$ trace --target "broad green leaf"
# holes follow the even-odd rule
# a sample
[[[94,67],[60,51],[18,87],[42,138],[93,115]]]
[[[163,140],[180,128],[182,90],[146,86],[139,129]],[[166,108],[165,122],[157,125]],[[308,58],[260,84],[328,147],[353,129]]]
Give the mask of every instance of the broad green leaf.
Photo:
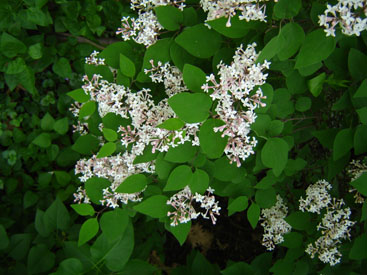
[[[192,176],[191,182],[189,184],[190,189],[192,193],[196,193],[202,194],[205,192],[209,185],[209,177],[207,173],[203,170],[199,169],[196,169]]]
[[[299,72],[297,70],[293,70],[292,73],[289,74],[286,79],[286,84],[288,89],[291,94],[301,94],[307,91],[307,86],[305,77],[301,76]]]
[[[10,60],[12,61],[8,62],[5,72],[7,74],[16,74],[20,73],[26,69],[26,65],[24,61],[21,57],[18,57],[14,60]]]
[[[366,98],[367,96],[367,79],[365,79],[361,84],[355,93],[353,97],[354,98]]]
[[[197,151],[197,147],[196,146],[192,146],[191,142],[186,142],[183,144],[181,144],[175,147],[171,147],[166,154],[164,160],[175,163],[184,163],[193,159]]]
[[[225,123],[218,119],[207,119],[200,128],[199,137],[200,142],[200,146],[203,151],[207,156],[207,157],[212,159],[221,157],[227,144],[228,137],[222,137],[222,132],[219,131],[215,132],[213,128],[221,126]]]
[[[255,229],[259,219],[260,215],[260,208],[257,204],[253,202],[250,206],[247,211],[247,218],[251,225],[253,229]]]
[[[262,63],[266,60],[268,61],[270,60],[276,55],[286,42],[283,36],[278,35],[278,36],[273,37],[265,46],[260,53],[256,61],[256,63]]]
[[[51,138],[50,134],[46,133],[42,133],[36,137],[32,142],[34,144],[42,148],[46,148],[50,146],[51,144]]]
[[[48,113],[47,112],[41,120],[41,126],[42,130],[46,131],[50,131],[53,130],[54,125],[55,121],[53,117]]]
[[[363,124],[367,124],[367,107],[362,107],[364,108],[357,109],[356,111],[359,117],[360,122]]]
[[[335,138],[333,145],[333,160],[335,161],[339,159],[348,153],[353,147],[353,137],[354,133],[353,129],[347,128],[348,129],[343,129],[338,132]]]
[[[367,125],[358,125],[355,132],[354,137],[354,153],[357,155],[363,154],[363,153],[367,152],[367,141],[366,143],[367,137]]]
[[[293,56],[298,50],[302,44],[304,40],[305,36],[305,34],[301,26],[296,23],[292,22],[287,24],[286,24],[281,30],[279,35],[283,37],[286,42],[287,43],[283,43],[282,48],[278,51],[277,55],[280,60],[283,61]]]
[[[5,32],[3,32],[0,39],[0,50],[2,54],[9,58],[12,58],[19,54],[25,53],[27,49],[26,45],[24,43],[13,36]]]
[[[82,274],[84,269],[82,263],[79,259],[75,258],[70,258],[63,260],[60,264],[58,269],[56,273],[56,275],[78,275]]]
[[[82,224],[79,234],[78,243],[78,247],[82,246],[84,244],[90,240],[97,234],[99,229],[99,225],[97,219],[98,218],[91,218],[87,220]]]
[[[101,204],[100,200],[104,199],[103,198],[103,189],[104,189],[110,186],[111,184],[108,180],[104,178],[92,177],[85,182],[85,188],[87,195],[93,203],[97,204]]]
[[[153,273],[158,272],[158,268],[156,266],[152,265],[146,261],[145,260],[137,259],[130,259],[126,264],[124,268],[121,272],[120,274],[123,275],[135,274],[148,275],[155,274]]]
[[[351,185],[355,188],[356,188],[358,192],[362,194],[363,196],[367,196],[367,173],[363,173],[361,176],[351,182]]]
[[[34,237],[29,233],[24,233],[22,234],[15,234],[11,235],[10,242],[10,251],[8,255],[13,259],[16,260],[20,260],[24,259],[27,255],[30,247],[31,241]]]
[[[179,68],[179,69],[182,73],[185,64],[196,64],[197,60],[197,59],[190,54],[184,49],[176,43],[174,42],[172,42],[170,48],[170,56],[172,60],[174,65]]]
[[[172,40],[168,38],[163,38],[165,39],[160,39],[155,43],[148,48],[145,53],[143,63],[143,68],[141,69],[151,69],[152,67],[149,60],[153,60],[155,65],[157,65],[158,61],[161,61],[163,64],[171,60],[170,53],[170,49],[172,41]]]
[[[102,79],[103,79],[109,82],[114,82],[114,76],[112,72],[108,66],[102,65],[97,66],[90,64],[84,64],[84,67],[85,75],[87,75],[88,79],[93,79],[93,76],[96,75],[101,75]],[[119,70],[118,73],[120,72]]]
[[[69,126],[68,118],[66,117],[59,119],[55,122],[53,126],[53,130],[57,132],[58,134],[63,135],[67,133]]]
[[[50,206],[45,212],[44,217],[43,219],[46,225],[50,228],[56,229],[65,230],[69,228],[70,221],[70,217],[69,213],[64,205],[60,200],[60,199],[56,198],[52,204]]]
[[[174,31],[179,29],[180,25],[183,21],[183,15],[181,11],[177,8],[176,7],[167,5],[168,6],[160,6],[155,8],[154,10],[160,24],[166,29],[170,31]]]
[[[144,174],[135,174],[128,177],[119,185],[115,191],[115,192],[122,193],[132,193],[141,192],[147,185],[147,180]]]
[[[6,249],[8,247],[9,243],[9,239],[6,231],[3,225],[1,223],[0,226],[0,250]]]
[[[111,155],[115,152],[116,148],[116,143],[112,142],[107,142],[109,143],[106,143],[102,146],[97,155],[97,158],[101,158],[106,157]]]
[[[167,204],[168,199],[166,196],[160,195],[157,195],[153,196],[143,200],[144,201],[133,207],[136,211],[137,211],[143,214],[150,216],[154,218],[162,218],[167,216],[167,212],[168,212],[170,208]]]
[[[287,143],[284,139],[278,138],[269,138],[266,142],[262,149],[261,154],[261,158],[262,162],[266,167],[271,168],[273,169],[275,176],[279,176],[285,167],[287,163],[288,159],[288,153],[289,147]]]
[[[119,125],[126,126],[128,125],[128,120],[123,118],[119,115],[112,113],[108,113],[102,118],[103,126],[106,128],[116,131],[118,131]]]
[[[47,9],[45,10],[43,10],[37,7],[28,7],[26,11],[27,19],[29,21],[33,23],[44,27],[49,25],[53,23],[52,18]]]
[[[279,120],[274,120],[270,122],[267,128],[268,135],[271,136],[276,136],[280,135],[284,128],[284,122],[283,122]]]
[[[181,33],[176,37],[175,42],[178,44],[194,56],[200,58],[208,58],[214,55],[220,47],[222,42],[222,38],[218,33],[213,30],[208,29],[204,24],[199,24],[192,27],[188,27]],[[210,41],[210,43],[207,42]]]
[[[212,103],[211,98],[207,94],[201,93],[195,93],[193,94],[185,92],[177,94],[168,99],[168,102],[171,107],[178,116],[179,118],[188,123],[195,123],[204,121],[209,115],[209,111],[211,107]]]
[[[266,99],[262,99],[261,101],[266,104],[266,106],[257,108],[255,110],[256,113],[261,114],[266,113],[270,107],[273,100],[274,93],[273,88],[270,84],[266,83],[260,87],[262,91],[264,96],[266,96]]]
[[[297,232],[290,232],[284,235],[284,241],[279,245],[289,248],[296,248],[301,246],[303,242],[303,235]]]
[[[28,255],[27,262],[27,266],[28,274],[37,274],[46,272],[51,270],[53,267],[55,263],[55,255],[51,252],[49,250],[45,244],[40,244],[31,248]]]
[[[196,252],[195,258],[193,258],[191,268],[191,274],[211,274],[215,275],[220,274],[219,270],[217,266],[210,263],[203,254],[198,251],[194,251]]]
[[[206,74],[198,67],[189,64],[185,64],[183,68],[183,78],[184,82],[188,89],[194,92],[204,92],[201,88],[202,85],[206,83]]]
[[[63,186],[63,187],[69,184],[71,180],[71,178],[70,174],[64,171],[54,171],[55,176],[57,181],[59,185]]]
[[[95,211],[92,205],[88,204],[83,203],[79,204],[71,204],[71,206],[79,215],[84,216],[93,216],[95,213]]]
[[[290,214],[290,215],[285,218],[285,221],[291,225],[291,227],[297,230],[306,230],[310,227],[311,221],[311,217],[309,213],[307,212],[297,211]]]
[[[185,124],[183,121],[177,118],[170,118],[159,125],[155,127],[160,128],[166,129],[172,131],[181,129]]]
[[[165,161],[163,158],[160,158],[158,157],[155,164],[155,171],[160,179],[167,179],[171,171],[174,166],[174,164],[170,162]]]
[[[300,158],[296,158],[298,159],[288,159],[287,165],[284,171],[287,176],[292,176],[306,167],[307,163],[306,161]]]
[[[248,206],[248,197],[246,196],[240,196],[233,200],[230,200],[230,201],[227,208],[228,210],[228,216],[230,216],[235,213],[238,212],[244,211]]]
[[[37,43],[32,45],[28,48],[28,53],[31,58],[34,59],[38,59],[42,58],[43,53],[42,52],[42,47],[41,43]]]
[[[228,266],[223,270],[221,270],[221,274],[226,275],[233,275],[240,274],[249,275],[256,274],[255,271],[255,269],[247,263],[243,262],[237,262]],[[261,272],[260,274],[262,274]]]
[[[133,51],[131,44],[128,42],[116,42],[107,46],[98,56],[100,58],[104,58],[107,65],[112,67],[116,69],[120,69],[120,65],[119,54],[122,54],[126,56],[131,59],[131,55]]]
[[[318,97],[320,94],[322,90],[323,86],[324,83],[326,78],[326,74],[324,73],[322,73],[317,76],[309,80],[308,80],[307,84],[310,91],[315,97]]]
[[[169,223],[165,223],[165,229],[172,233],[180,244],[182,246],[186,240],[191,228],[191,221],[190,221],[186,223],[179,223],[179,224],[175,226],[171,226]]]
[[[328,129],[324,130],[314,131],[313,130],[312,135],[315,136],[322,145],[323,146],[329,149],[332,149],[335,137],[338,132],[338,129]]]
[[[367,76],[367,69],[365,65],[367,62],[367,55],[366,55],[358,50],[353,48],[351,48],[349,52],[348,59],[348,68],[351,75],[354,79],[359,81],[365,79]]]
[[[82,88],[78,88],[80,89],[77,89],[67,93],[67,95],[74,99],[74,100],[79,102],[80,103],[84,103],[90,100],[90,95],[85,92]]]
[[[238,177],[243,173],[242,169],[237,167],[236,163],[232,163],[231,164],[226,155],[221,158],[216,160],[215,163],[213,177],[221,181],[230,181]]]
[[[100,219],[100,226],[102,231],[107,237],[109,240],[114,241],[119,238],[121,238],[125,231],[127,227],[129,222],[129,218],[126,212],[118,208],[117,208],[112,211],[105,212]]]
[[[126,76],[131,78],[134,77],[136,72],[135,65],[129,58],[124,55],[120,53],[120,69],[123,75],[124,74]]]
[[[312,102],[310,98],[308,97],[301,97],[299,98],[298,98],[295,105],[295,109],[300,112],[304,112],[310,109],[311,107]]]
[[[190,184],[193,178],[193,174],[190,167],[186,165],[182,165],[177,167],[171,172],[171,173],[167,181],[167,183],[163,190],[166,191],[174,191],[183,189],[186,186]]]
[[[116,141],[117,139],[117,132],[111,129],[105,128],[104,127],[102,131],[104,136],[107,141],[112,142]]]
[[[265,177],[260,180],[255,186],[256,189],[267,189],[269,188],[277,182],[277,181],[273,173],[268,173]]]
[[[37,202],[39,198],[38,194],[29,190],[25,192],[23,199],[23,208],[25,209],[33,205]]]
[[[300,0],[280,0],[275,4],[274,9],[274,16],[279,19],[289,19],[296,16],[299,12],[302,7],[302,1]]]
[[[72,76],[72,70],[68,60],[66,58],[62,57],[56,61],[53,65],[52,68],[55,73],[59,76],[63,78],[71,78]]]
[[[324,32],[322,29],[318,29],[307,34],[304,42],[302,45],[298,55],[297,54],[296,60],[295,69],[297,69],[315,64],[326,59],[333,51],[336,43],[334,38],[330,37],[326,37]]]
[[[77,139],[72,147],[73,150],[81,154],[89,155],[90,154],[95,153],[99,146],[99,141],[97,138],[90,134],[86,134],[88,135],[81,136]]]
[[[84,103],[81,108],[79,112],[79,120],[81,120],[85,118],[85,117],[89,117],[96,111],[97,107],[96,102],[94,101],[90,101],[85,103]]]
[[[366,250],[367,244],[367,235],[364,233],[354,239],[353,245],[349,253],[349,258],[355,260],[359,260],[366,259],[367,257],[367,248]]]
[[[144,150],[142,155],[140,155],[136,156],[133,162],[134,166],[136,164],[148,162],[155,160],[158,154],[158,153],[156,150],[153,154],[152,150],[153,146],[151,145],[147,145]]]
[[[255,198],[256,203],[262,208],[269,208],[275,205],[276,201],[277,201],[276,197],[276,193],[274,188],[270,187],[271,188],[264,189],[260,189],[256,191]]]

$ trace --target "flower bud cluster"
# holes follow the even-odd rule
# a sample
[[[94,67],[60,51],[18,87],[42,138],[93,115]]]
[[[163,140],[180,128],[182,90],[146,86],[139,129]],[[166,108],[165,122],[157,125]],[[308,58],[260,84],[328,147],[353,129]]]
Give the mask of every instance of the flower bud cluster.
[[[284,241],[283,235],[291,231],[291,227],[284,219],[288,213],[288,209],[283,203],[283,199],[277,194],[277,200],[276,204],[272,207],[267,209],[262,209],[261,214],[261,220],[264,221],[260,224],[264,227],[264,231],[262,243],[269,251],[274,250],[276,244],[278,244]]]
[[[240,20],[253,21],[257,20],[266,22],[266,14],[265,16],[266,5],[264,4],[261,5],[260,2],[270,1],[268,0],[213,0],[200,0],[200,3],[204,11],[208,12],[207,21],[214,20],[223,17],[229,18],[228,19],[226,26],[231,28],[231,18],[235,16],[238,11]],[[277,0],[273,1],[277,3]]]
[[[262,72],[269,67],[270,63],[265,60],[263,64],[255,63],[258,55],[255,50],[256,43],[247,46],[246,50],[243,50],[242,45],[237,49],[233,58],[234,60],[230,65],[226,65],[222,62],[218,63],[219,75],[220,80],[218,82],[213,74],[206,77],[206,83],[201,87],[205,92],[209,93],[211,98],[218,101],[216,108],[216,112],[218,116],[225,124],[213,129],[222,133],[222,137],[228,137],[228,142],[225,148],[225,153],[231,162],[236,162],[238,167],[242,166],[240,160],[244,160],[252,154],[255,154],[253,149],[257,143],[255,137],[250,138],[251,124],[255,122],[256,116],[254,110],[260,106],[264,107],[265,105],[261,100],[266,98],[263,94],[261,88],[256,86],[264,85],[267,75]]]
[[[100,65],[105,65],[105,59],[103,58],[99,58],[97,57],[99,53],[98,51],[93,51],[90,56],[85,58],[85,63],[87,64],[99,66]]]
[[[338,244],[340,244],[342,239],[349,239],[351,227],[356,223],[349,220],[351,212],[350,207],[342,208],[344,202],[342,199],[338,200],[326,194],[331,189],[331,185],[324,180],[320,180],[315,184],[308,187],[306,191],[306,200],[300,199],[300,210],[304,211],[305,209],[309,212],[321,214],[319,210],[326,209],[326,212],[323,216],[321,221],[317,227],[317,231],[321,231],[322,236],[317,239],[314,244],[310,243],[305,251],[307,253],[313,258],[318,254],[318,258],[324,263],[328,263],[332,266],[340,262],[342,254],[338,251]],[[319,197],[317,194],[319,191]]]
[[[214,193],[214,189],[209,187],[207,190],[207,194],[203,195],[196,193],[193,195],[188,185],[183,190],[179,192],[174,195],[167,201],[167,205],[171,205],[175,210],[175,211],[167,213],[171,220],[170,226],[176,226],[180,223],[186,223],[201,216],[206,219],[209,219],[209,215],[213,224],[215,224],[217,219],[215,216],[219,216],[220,207],[218,207],[218,203],[215,199]],[[200,208],[202,208],[204,212],[197,212],[193,206],[193,202],[200,203]]]
[[[329,4],[327,5],[327,9],[325,10],[323,15],[319,15],[319,25],[325,28],[326,36],[335,36],[335,29],[338,25],[341,27],[342,33],[349,36],[354,35],[359,36],[361,32],[367,29],[367,5],[366,1],[362,0],[338,0],[337,4],[333,6]],[[364,18],[360,18],[362,14]]]

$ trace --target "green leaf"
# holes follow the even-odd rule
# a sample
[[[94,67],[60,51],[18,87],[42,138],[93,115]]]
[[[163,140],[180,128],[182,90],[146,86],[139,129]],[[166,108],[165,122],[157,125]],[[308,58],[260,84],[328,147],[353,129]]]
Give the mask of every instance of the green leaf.
[[[50,252],[45,244],[39,244],[39,245],[32,247],[28,254],[27,265],[28,274],[37,274],[46,272],[50,270],[51,270],[55,263],[55,255],[51,252]]]
[[[201,93],[195,93],[193,94],[185,92],[177,94],[168,99],[168,102],[171,107],[178,116],[179,118],[188,123],[195,123],[204,121],[209,115],[209,111],[211,107],[212,103],[211,98],[207,94]]]
[[[136,156],[133,162],[134,166],[136,164],[148,162],[155,160],[158,154],[158,152],[157,151],[153,153],[152,150],[153,146],[151,145],[147,145],[144,150],[142,155],[140,155]]]
[[[84,103],[81,108],[79,112],[79,120],[87,119],[88,118],[96,111],[97,107],[96,102],[94,101],[90,101],[85,103]]]
[[[354,98],[366,98],[367,96],[367,79],[365,79],[361,84],[355,93],[353,97]]]
[[[102,146],[97,155],[97,158],[103,158],[111,155],[115,152],[116,148],[116,144],[113,142],[109,142],[107,143],[106,143]]]
[[[67,133],[69,127],[69,123],[67,117],[65,117],[56,121],[53,126],[53,130],[57,132],[58,134],[63,135]]]
[[[353,147],[353,137],[354,133],[353,129],[347,128],[348,129],[343,129],[338,132],[335,138],[333,145],[333,160],[335,161],[341,158],[349,152]]]
[[[50,206],[45,212],[43,220],[44,220],[46,226],[50,228],[63,230],[67,230],[69,227],[70,221],[70,217],[69,213],[64,205],[60,200],[60,199],[56,198],[52,204]]]
[[[224,125],[224,122],[218,119],[207,119],[200,128],[199,137],[200,142],[200,146],[207,157],[212,159],[221,157],[227,144],[228,138],[227,136],[223,138],[222,136],[222,132],[219,131],[215,132],[213,128]]]
[[[136,72],[135,65],[129,58],[124,55],[120,53],[120,69],[123,75],[124,74],[126,76],[131,78],[134,77]]]
[[[90,95],[85,92],[82,88],[78,88],[80,89],[77,89],[67,93],[67,95],[74,99],[74,100],[79,102],[80,103],[84,103],[90,100]]]
[[[276,201],[277,201],[276,197],[276,193],[274,188],[270,187],[271,188],[264,189],[260,189],[256,191],[255,198],[256,203],[262,208],[269,208],[275,205]]]
[[[59,76],[63,78],[71,78],[72,76],[72,72],[71,67],[68,60],[66,58],[62,57],[56,61],[53,65],[52,68],[55,73]]]
[[[267,128],[268,135],[271,136],[276,136],[280,135],[283,130],[284,126],[284,122],[283,122],[279,120],[274,120],[270,122]]]
[[[6,249],[8,247],[9,243],[9,239],[6,231],[3,225],[1,223],[0,226],[0,250]]]
[[[274,16],[278,19],[289,19],[296,16],[299,12],[302,6],[302,4],[301,0],[280,0],[275,4],[274,8],[273,13],[274,11]]]
[[[90,240],[98,233],[99,229],[99,225],[97,219],[98,218],[91,218],[87,220],[82,224],[79,234],[78,243],[78,247],[82,246],[84,244]]]
[[[97,138],[90,134],[86,134],[88,135],[81,136],[77,139],[72,147],[73,150],[81,154],[83,154],[88,155],[93,153],[98,149],[99,145],[99,141]]]
[[[42,130],[46,131],[50,131],[53,130],[54,125],[55,121],[53,117],[48,113],[47,112],[41,120],[41,126]]]
[[[116,131],[112,130],[113,129],[103,128],[103,134],[106,140],[110,142],[113,142],[117,140],[117,135]]]
[[[171,147],[166,154],[164,160],[175,163],[184,163],[193,159],[196,153],[198,148],[196,146],[192,146],[191,142],[186,142],[183,144],[181,144],[175,147]]]
[[[148,48],[145,53],[143,63],[143,68],[141,69],[151,69],[150,59],[151,60],[153,60],[155,65],[157,65],[157,61],[161,61],[163,64],[170,61],[171,60],[170,53],[170,49],[172,41],[172,40],[168,38],[163,38],[165,39],[160,39],[155,43]]]
[[[363,153],[367,152],[367,141],[366,143],[367,137],[367,125],[358,125],[355,132],[354,137],[354,153],[357,155],[363,154]]]
[[[85,188],[87,195],[93,203],[101,205],[100,201],[103,199],[103,189],[104,189],[110,186],[111,184],[108,180],[104,178],[92,177],[85,182]]]
[[[162,218],[167,216],[167,212],[169,211],[169,207],[167,204],[168,199],[166,196],[160,195],[156,195],[151,197],[150,197],[132,208],[136,209],[135,210],[143,214],[150,216],[154,218]]]
[[[284,235],[284,241],[279,245],[289,248],[294,248],[301,247],[301,246],[303,242],[303,235],[297,232],[290,232]]]
[[[102,119],[103,124],[105,128],[111,129],[117,132],[120,125],[125,126],[129,125],[128,124],[128,120],[123,118],[119,115],[112,113],[107,113]]]
[[[104,58],[105,60],[105,64],[112,67],[116,69],[120,69],[120,65],[119,54],[123,54],[131,59],[131,54],[134,52],[132,47],[130,43],[128,42],[116,42],[107,46],[98,56],[100,58]]]
[[[155,164],[155,171],[160,179],[167,179],[171,171],[174,166],[174,164],[170,162],[165,161],[163,158],[160,158],[158,157]]]
[[[171,226],[169,223],[165,223],[165,229],[172,233],[180,244],[182,246],[186,240],[191,228],[191,221],[190,221],[186,223],[179,223],[179,224],[175,226]]]
[[[359,117],[360,122],[363,124],[367,124],[367,107],[362,107],[364,108],[357,109],[356,111]]]
[[[309,213],[307,212],[297,211],[290,214],[290,215],[285,218],[285,221],[291,225],[291,227],[297,230],[308,230],[306,229],[310,228],[311,222],[311,217]]]
[[[301,97],[299,98],[298,98],[295,105],[295,109],[300,112],[304,112],[310,109],[311,107],[312,102],[310,98],[308,97]]]
[[[228,216],[230,216],[235,213],[238,212],[244,211],[248,206],[248,197],[246,196],[240,196],[233,200],[230,200],[230,201],[227,208],[228,210]]]
[[[171,173],[167,181],[167,183],[163,190],[164,191],[174,191],[183,189],[186,186],[190,184],[193,178],[193,174],[190,167],[186,165],[181,165],[177,167],[171,172]]]
[[[183,121],[177,118],[170,118],[159,125],[155,127],[160,128],[166,129],[172,131],[181,129],[185,124]]]
[[[95,213],[95,211],[92,205],[83,203],[81,204],[71,204],[71,206],[79,215],[84,216],[93,216]]]
[[[214,55],[220,47],[222,42],[222,38],[218,33],[213,30],[208,29],[204,24],[199,24],[192,27],[188,27],[180,34],[176,37],[175,42],[178,44],[194,56],[200,58],[208,58]],[[210,41],[210,43],[207,42]]]
[[[361,176],[351,182],[351,185],[355,188],[356,188],[358,192],[362,194],[363,196],[367,196],[367,173],[363,173]]]
[[[192,193],[196,193],[202,194],[205,192],[209,185],[209,176],[205,171],[200,169],[196,169],[192,176],[191,182],[189,184],[190,189]]]
[[[271,187],[271,186],[277,182],[277,181],[273,173],[268,173],[267,176],[266,176],[259,181],[255,186],[256,189],[266,189]]]
[[[27,49],[26,45],[21,41],[5,32],[2,33],[0,40],[0,50],[2,54],[9,58],[12,58],[19,54],[25,53]]]
[[[25,192],[23,200],[23,208],[25,209],[33,205],[38,201],[39,197],[36,193],[29,190]]]
[[[102,231],[107,237],[109,240],[114,241],[117,239],[122,237],[127,227],[129,222],[129,218],[126,212],[118,208],[117,208],[112,211],[105,212],[102,216],[100,220],[100,226]]]
[[[206,83],[206,74],[198,67],[189,64],[185,64],[183,68],[183,78],[184,82],[188,89],[194,92],[204,92],[201,88],[202,85]]]
[[[28,7],[26,11],[27,16],[27,20],[33,23],[44,27],[49,25],[53,23],[52,18],[47,9],[45,12],[39,8],[35,7]]]
[[[367,249],[366,251],[367,243],[367,236],[365,233],[359,236],[354,239],[353,245],[349,253],[349,258],[355,260],[359,260],[366,259],[367,257]]]
[[[317,76],[309,80],[308,80],[307,84],[310,91],[315,97],[318,97],[320,94],[322,90],[323,86],[324,83],[326,78],[326,74],[324,73],[322,73]]]
[[[367,69],[365,65],[367,62],[367,56],[363,53],[356,49],[352,48],[351,48],[348,55],[348,69],[352,77],[356,80],[362,80],[366,78],[367,76]]]
[[[314,135],[322,145],[323,146],[329,149],[332,149],[335,137],[338,131],[338,129],[325,129],[327,130],[313,131],[312,133],[313,137]]]
[[[32,45],[28,48],[28,53],[31,58],[36,60],[37,59],[43,58],[42,57],[43,53],[42,52],[42,47],[41,43],[37,43]]]
[[[265,46],[260,53],[256,61],[256,63],[262,63],[266,60],[270,60],[278,53],[281,48],[283,48],[284,43],[286,43],[283,36],[278,35],[278,36],[273,37]]]
[[[253,229],[255,229],[259,219],[260,215],[260,208],[257,204],[253,202],[249,208],[248,207],[247,213],[247,217],[249,222]]]
[[[135,174],[128,177],[119,185],[115,191],[115,192],[122,193],[132,193],[141,192],[147,185],[147,180],[144,174]]]
[[[305,41],[302,45],[298,55],[297,54],[296,60],[295,69],[306,67],[317,63],[324,60],[332,53],[335,48],[336,43],[334,38],[330,37],[326,37],[324,32],[322,29],[318,29],[306,35]],[[314,50],[317,49],[317,51]]]
[[[69,258],[67,259],[66,259],[61,262],[59,267],[56,273],[56,275],[79,275],[83,273],[83,266],[80,260],[76,258]]]
[[[64,187],[65,186],[69,184],[71,180],[71,178],[70,174],[64,171],[54,171],[55,176],[58,183],[59,184]]]
[[[278,138],[269,138],[266,142],[262,149],[261,154],[261,158],[262,162],[266,167],[271,168],[273,169],[275,176],[279,176],[285,167],[287,163],[288,159],[288,153],[289,147],[287,143],[284,139]]]
[[[184,49],[176,43],[174,42],[172,42],[170,48],[170,55],[175,66],[178,67],[181,72],[183,71],[184,65],[189,63],[191,64],[195,64],[197,61],[197,59],[190,54]]]
[[[179,29],[180,25],[183,21],[183,15],[181,11],[177,8],[172,6],[166,5],[168,6],[160,6],[155,8],[154,10],[160,24],[166,29],[170,31],[174,31]]]
[[[305,38],[305,34],[301,26],[296,23],[291,22],[291,23],[286,24],[281,30],[279,35],[283,37],[286,42],[287,43],[283,43],[282,48],[278,51],[277,55],[279,59],[279,60],[283,61],[286,60],[294,55],[298,50],[302,44]]]
[[[8,74],[16,74],[20,73],[26,69],[26,65],[24,61],[21,57],[17,57],[15,60],[11,60],[8,64],[5,71]]]
[[[51,144],[51,138],[50,134],[46,133],[42,133],[36,137],[32,142],[34,144],[42,148],[46,148],[50,146]]]
[[[240,176],[243,172],[244,171],[237,167],[236,163],[232,163],[231,164],[226,155],[215,161],[215,163],[213,177],[221,181],[230,181]]]

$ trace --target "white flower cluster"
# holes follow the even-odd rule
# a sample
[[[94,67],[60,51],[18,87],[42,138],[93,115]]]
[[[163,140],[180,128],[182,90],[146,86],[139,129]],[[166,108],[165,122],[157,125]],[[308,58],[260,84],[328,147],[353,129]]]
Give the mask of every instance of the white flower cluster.
[[[170,65],[168,61],[164,64],[159,60],[157,66],[154,65],[154,61],[150,59],[150,63],[153,69],[144,69],[145,74],[149,74],[150,77],[153,83],[163,83],[166,90],[166,94],[170,97],[178,93],[188,90],[184,83],[183,79],[183,75],[181,71],[175,66]]]
[[[367,172],[367,165],[363,163],[362,164],[360,160],[353,160],[350,164],[351,167],[350,168],[348,171],[348,173],[351,177],[351,181],[353,181],[359,178],[362,174]],[[363,204],[365,200],[365,199],[356,189],[352,188],[348,190],[350,191],[348,192],[355,192],[354,196],[355,200],[355,203],[358,203]]]
[[[270,251],[274,249],[276,244],[278,244],[284,241],[283,235],[291,231],[291,227],[284,219],[287,215],[288,211],[287,207],[283,203],[283,199],[277,194],[277,200],[276,204],[272,207],[267,209],[262,209],[261,214],[261,220],[264,220],[261,224],[264,228],[264,232],[263,237],[262,244]]]
[[[97,57],[99,53],[98,51],[93,51],[90,56],[85,58],[85,63],[87,64],[99,66],[100,65],[105,65],[105,59],[103,58],[99,58]]]
[[[314,184],[309,186],[306,190],[306,199],[302,199],[304,198],[302,196],[299,201],[300,203],[299,209],[303,212],[306,210],[308,212],[320,214],[320,210],[321,210],[327,206],[328,206],[331,201],[331,197],[328,191],[332,188],[330,184],[325,180],[319,180]]]
[[[338,24],[341,28],[342,32],[346,35],[354,35],[359,36],[361,32],[367,29],[367,4],[365,0],[338,0],[337,4],[333,6],[329,4],[327,5],[327,9],[325,10],[323,15],[319,15],[319,25],[325,28],[326,36],[335,36],[335,28]],[[365,18],[359,17],[363,14]]]
[[[315,184],[308,187],[306,193],[306,200],[300,199],[300,210],[304,211],[304,209],[310,212],[320,214],[320,210],[326,208],[326,212],[323,216],[321,223],[317,226],[317,230],[322,232],[322,236],[317,239],[314,244],[310,243],[305,251],[307,253],[313,258],[318,254],[318,258],[324,263],[328,263],[332,266],[340,262],[342,254],[338,251],[338,244],[340,244],[342,239],[349,239],[350,235],[350,227],[356,223],[349,220],[351,212],[350,207],[342,208],[345,202],[341,199],[337,201],[335,198],[331,199],[330,195],[325,194],[331,189],[331,185],[323,179]],[[318,198],[317,192],[319,192],[319,196]]]
[[[171,221],[170,226],[176,226],[180,223],[186,223],[201,216],[206,219],[209,219],[208,213],[213,224],[215,224],[217,219],[214,215],[220,215],[220,207],[218,207],[218,203],[215,199],[214,193],[214,189],[210,188],[207,189],[208,195],[201,195],[196,192],[194,196],[191,191],[188,185],[183,190],[179,192],[174,195],[167,201],[167,205],[171,205],[176,210],[173,212],[168,212],[166,215],[170,217]],[[197,212],[192,204],[194,202],[200,203],[200,207],[206,212]]]
[[[227,28],[231,26],[231,17],[235,16],[238,11],[240,20],[252,21],[257,20],[266,22],[266,14],[265,16],[266,5],[264,4],[261,5],[260,2],[270,1],[268,0],[207,0],[200,0],[200,3],[204,11],[208,12],[207,19],[206,21],[217,19],[221,17],[225,17],[229,19],[226,24]],[[277,3],[277,0],[273,1]]]
[[[132,10],[150,10],[156,7],[161,6],[172,5],[178,7],[181,11],[185,7],[185,3],[184,5],[185,0],[138,0],[132,0],[130,4]]]
[[[246,50],[243,50],[242,45],[237,49],[233,58],[234,60],[229,67],[221,62],[218,65],[220,79],[218,83],[214,75],[207,76],[206,81],[207,83],[202,86],[203,90],[208,93],[213,100],[218,100],[216,111],[220,119],[226,123],[224,125],[213,129],[222,132],[222,137],[228,136],[228,142],[225,149],[225,153],[231,162],[236,162],[238,167],[242,166],[240,160],[244,160],[252,154],[254,154],[253,148],[257,143],[256,139],[249,136],[251,130],[250,125],[255,122],[256,116],[254,110],[260,106],[266,106],[261,100],[266,98],[263,94],[261,88],[254,91],[256,87],[264,84],[268,75],[262,72],[269,67],[270,63],[265,60],[263,64],[258,63],[254,64],[258,56],[255,50],[256,43],[247,46]]]

